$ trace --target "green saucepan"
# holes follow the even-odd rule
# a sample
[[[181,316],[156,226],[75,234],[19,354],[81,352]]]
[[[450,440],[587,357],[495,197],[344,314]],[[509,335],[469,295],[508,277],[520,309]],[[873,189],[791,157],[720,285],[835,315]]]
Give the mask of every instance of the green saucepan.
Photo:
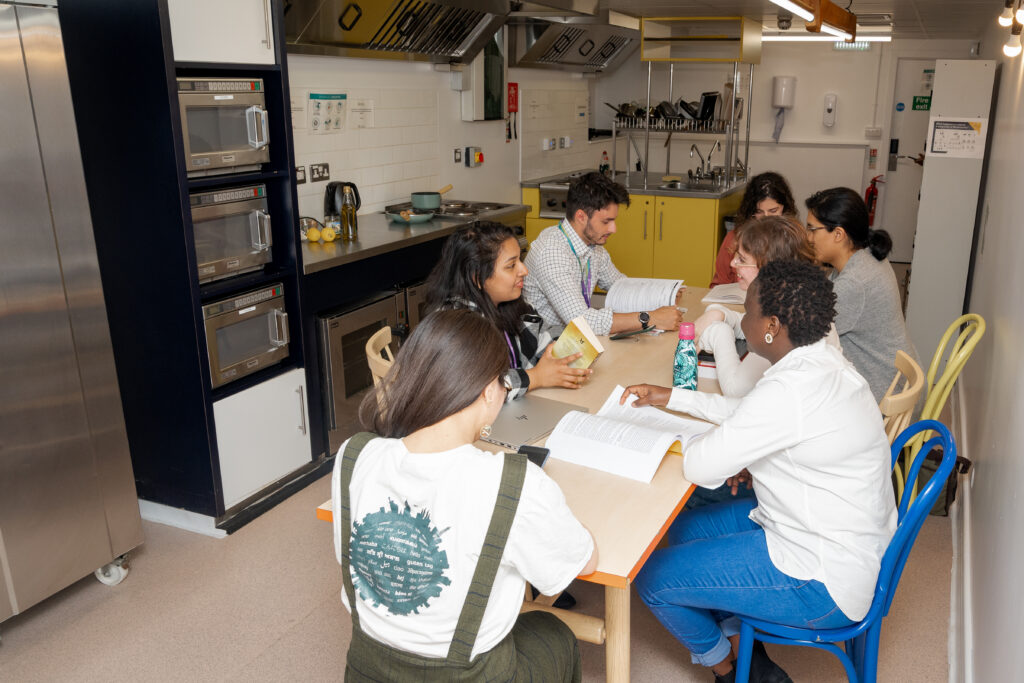
[[[441,207],[441,196],[452,189],[452,185],[450,184],[436,192],[415,192],[411,194],[411,202],[414,209],[421,210],[435,210]]]

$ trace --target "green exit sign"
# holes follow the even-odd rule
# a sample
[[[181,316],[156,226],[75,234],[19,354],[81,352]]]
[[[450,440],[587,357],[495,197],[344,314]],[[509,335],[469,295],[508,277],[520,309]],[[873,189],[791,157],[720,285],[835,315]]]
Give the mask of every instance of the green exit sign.
[[[926,111],[930,110],[931,96],[913,96],[912,109],[915,111]]]

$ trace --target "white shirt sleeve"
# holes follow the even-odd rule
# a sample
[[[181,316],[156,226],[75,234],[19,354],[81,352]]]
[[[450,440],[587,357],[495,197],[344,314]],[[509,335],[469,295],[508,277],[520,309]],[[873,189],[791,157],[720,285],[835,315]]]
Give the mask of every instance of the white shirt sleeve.
[[[732,414],[740,402],[740,398],[730,397],[674,387],[666,407],[671,410],[686,413],[715,424],[719,424]]]
[[[748,352],[744,359],[740,359],[736,351],[734,331],[727,322],[715,322],[708,326],[703,333],[700,340],[701,347],[710,350],[715,358],[717,378],[722,392],[725,396],[740,397],[747,395],[771,366],[768,360],[752,352]]]
[[[708,488],[717,488],[727,479],[761,458],[785,450],[800,442],[802,429],[799,397],[780,382],[769,378],[763,380],[744,398],[736,404],[735,409],[721,424],[690,444],[684,454],[684,476],[693,483]]]
[[[505,550],[504,559],[510,561],[527,581],[545,595],[557,594],[567,586],[587,564],[594,551],[594,542],[589,532],[572,514],[558,485],[534,464],[529,463],[516,515]]]
[[[706,310],[717,310],[724,314],[724,322],[730,326],[733,330],[735,338],[740,339],[746,339],[741,327],[741,324],[744,314],[731,309],[719,304],[711,304],[707,306]]]

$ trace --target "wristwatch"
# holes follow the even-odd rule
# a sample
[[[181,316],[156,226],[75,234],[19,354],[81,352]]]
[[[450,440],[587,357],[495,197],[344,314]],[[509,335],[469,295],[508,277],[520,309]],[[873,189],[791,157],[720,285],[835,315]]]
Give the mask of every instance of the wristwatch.
[[[648,329],[650,325],[650,316],[648,312],[639,312],[638,317],[641,324],[643,330]]]

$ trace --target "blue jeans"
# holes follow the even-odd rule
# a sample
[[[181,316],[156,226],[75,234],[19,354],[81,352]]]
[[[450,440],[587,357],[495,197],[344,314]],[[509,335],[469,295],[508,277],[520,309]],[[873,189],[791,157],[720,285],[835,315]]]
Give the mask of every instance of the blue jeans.
[[[740,484],[735,495],[728,484],[723,484],[714,490],[698,486],[694,490],[684,507],[686,511],[712,504],[743,499],[756,498],[753,489],[744,484]]]
[[[712,666],[730,657],[731,647],[727,637],[739,634],[739,620],[733,615],[743,615],[791,626],[813,628],[837,628],[852,624],[836,605],[820,581],[795,579],[778,570],[769,558],[764,531],[747,517],[758,501],[749,498],[701,507],[679,516],[668,532],[669,547],[654,552],[634,581],[640,597],[669,632],[689,649],[694,663]]]

